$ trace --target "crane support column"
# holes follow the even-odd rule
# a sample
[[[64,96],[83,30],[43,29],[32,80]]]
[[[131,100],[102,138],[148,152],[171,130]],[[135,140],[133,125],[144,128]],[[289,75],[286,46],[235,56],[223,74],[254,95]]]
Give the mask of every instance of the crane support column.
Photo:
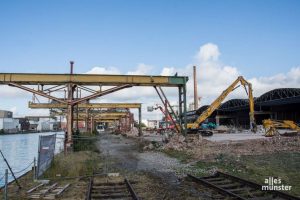
[[[198,98],[197,83],[197,75],[196,66],[193,66],[193,73],[194,89],[194,110],[197,110],[198,108]]]
[[[179,120],[179,124],[182,124],[182,87],[178,87],[178,92],[179,96],[178,94],[179,98],[178,100],[179,102],[178,112]]]
[[[66,86],[68,86],[68,98],[67,113],[68,111],[67,118],[67,141],[66,148],[71,147],[72,143],[73,143],[72,139],[73,127],[73,119],[74,107],[72,103],[74,96],[74,88],[75,88],[73,84],[71,83],[70,83]],[[73,73],[73,66],[74,62],[72,60],[70,63],[70,75],[74,74]]]
[[[139,120],[139,136],[142,136],[142,129],[141,125],[142,119],[141,111],[141,107],[138,108]]]
[[[183,118],[184,125],[184,129],[183,133],[185,137],[187,134],[187,103],[186,88],[186,82],[183,87],[183,97],[184,111],[183,110],[184,114],[184,120]]]
[[[72,143],[72,139],[73,123],[73,107],[72,105],[68,105],[67,123],[67,147],[71,145]]]
[[[89,109],[84,110],[86,111],[85,125],[85,131],[88,132],[88,123],[89,113]]]

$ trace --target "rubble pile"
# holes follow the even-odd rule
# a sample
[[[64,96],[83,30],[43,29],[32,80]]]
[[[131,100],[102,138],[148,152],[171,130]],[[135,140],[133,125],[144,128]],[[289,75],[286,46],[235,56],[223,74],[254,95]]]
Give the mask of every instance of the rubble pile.
[[[175,135],[169,139],[169,142],[164,145],[162,149],[170,150],[185,151],[190,154],[196,159],[202,160],[203,159],[213,159],[217,156],[221,154],[236,155],[257,155],[269,153],[280,152],[285,151],[296,152],[300,152],[300,136],[294,137],[275,137],[263,139],[259,139],[236,141],[227,141],[222,143],[209,141],[205,139],[198,135],[188,135],[186,138],[180,135]]]
[[[168,140],[170,141],[164,145],[163,149],[180,150],[185,150],[187,145],[187,143],[185,141],[185,137],[181,135],[176,135],[172,137]]]
[[[131,130],[124,133],[123,134],[124,136],[131,137],[137,137],[138,136],[138,132],[139,132],[137,128],[135,127],[134,126]]]
[[[184,136],[180,135],[173,135],[175,136],[171,137],[168,143],[164,145],[163,149],[178,150],[189,150],[199,146],[201,146],[212,142],[203,139],[201,135],[189,135],[185,138]]]
[[[244,141],[235,141],[233,142],[229,141],[225,143],[211,142],[202,142],[201,145],[193,145],[195,144],[188,145],[190,148],[187,149],[187,151],[193,154],[196,158],[201,159],[208,159],[213,158],[220,154],[237,155],[257,155],[269,153],[280,152],[285,151],[296,152],[300,152],[300,136],[296,137],[275,137],[267,139],[259,139]],[[207,140],[202,140],[205,141]]]
[[[216,130],[215,128],[216,132],[221,133],[225,133],[229,132],[229,128],[227,126],[222,125],[218,126],[217,126]]]

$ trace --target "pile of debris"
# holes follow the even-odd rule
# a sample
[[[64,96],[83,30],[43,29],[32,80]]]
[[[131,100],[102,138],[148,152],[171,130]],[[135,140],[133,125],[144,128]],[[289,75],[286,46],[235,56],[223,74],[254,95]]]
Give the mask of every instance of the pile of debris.
[[[183,150],[188,150],[198,146],[201,146],[211,142],[207,140],[203,139],[204,138],[200,135],[194,134],[189,134],[189,135],[185,137],[181,135],[174,135],[174,136],[170,138],[168,143],[164,145],[163,149],[178,150],[178,151]]]
[[[221,154],[234,155],[259,155],[269,153],[282,152],[286,151],[293,152],[300,152],[300,136],[296,137],[276,137],[265,139],[256,139],[244,141],[229,141],[225,143],[211,142],[202,142],[201,145],[189,145],[187,146],[192,147],[186,150],[191,153],[195,158],[200,159],[212,159]]]
[[[300,152],[300,137],[276,137],[264,139],[259,139],[236,141],[227,141],[222,143],[209,141],[205,139],[198,135],[188,135],[186,138],[180,135],[175,135],[169,139],[169,142],[164,145],[162,149],[170,150],[185,151],[191,155],[196,159],[213,159],[221,154],[236,155],[258,155],[268,153],[281,152],[283,151]]]
[[[180,150],[185,150],[187,144],[185,140],[186,140],[184,136],[180,135],[174,135],[173,137],[169,138],[169,142],[164,145],[163,149]]]
[[[139,128],[133,127],[131,130],[123,133],[121,134],[127,137],[137,137],[139,132],[138,129]]]

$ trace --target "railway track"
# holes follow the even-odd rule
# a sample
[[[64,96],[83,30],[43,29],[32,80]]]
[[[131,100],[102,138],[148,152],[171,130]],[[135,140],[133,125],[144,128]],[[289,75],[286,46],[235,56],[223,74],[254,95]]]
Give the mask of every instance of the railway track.
[[[86,198],[86,200],[88,200],[106,199],[106,200],[110,199],[135,200],[139,200],[139,199],[133,188],[131,183],[125,178],[124,181],[112,182],[95,182],[94,177],[91,177],[89,183]]]
[[[269,190],[262,190],[262,185],[231,175],[217,171],[214,175],[205,177],[198,178],[188,174],[188,177],[192,179],[195,182],[205,186],[209,188],[213,189],[224,196],[222,199],[225,197],[234,199],[245,200],[300,200],[300,198],[295,196],[290,195],[279,191]]]

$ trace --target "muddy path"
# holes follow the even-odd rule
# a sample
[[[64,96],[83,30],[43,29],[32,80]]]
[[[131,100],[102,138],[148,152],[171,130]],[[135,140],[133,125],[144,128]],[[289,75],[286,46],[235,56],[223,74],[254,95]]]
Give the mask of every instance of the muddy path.
[[[143,152],[140,144],[138,140],[124,137],[119,135],[115,135],[107,133],[103,133],[99,137],[98,145],[104,164],[102,169],[104,173],[117,172],[123,175],[139,181],[139,185],[136,191],[141,195],[142,199],[210,199],[208,195],[200,189],[195,190],[192,182],[184,180],[186,179],[179,176],[175,173],[187,167],[186,164],[180,163],[177,159],[169,157],[163,153],[160,152],[150,151]]]

